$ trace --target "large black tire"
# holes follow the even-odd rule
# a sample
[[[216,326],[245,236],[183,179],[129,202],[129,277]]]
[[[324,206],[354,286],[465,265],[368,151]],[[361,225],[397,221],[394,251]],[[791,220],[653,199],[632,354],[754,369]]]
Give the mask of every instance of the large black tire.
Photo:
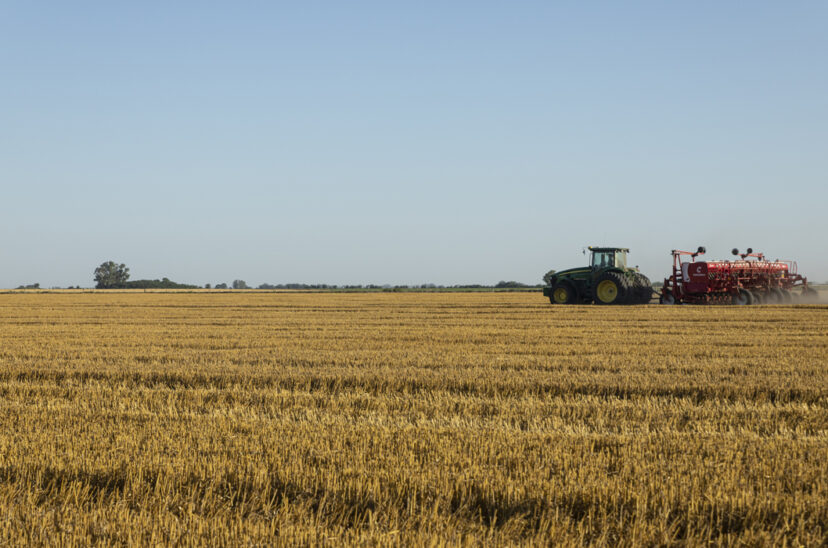
[[[632,295],[629,296],[631,304],[648,304],[652,298],[653,290],[649,279],[641,273],[635,272],[632,279],[634,284],[632,292]]]
[[[625,304],[627,302],[628,289],[628,285],[624,276],[620,272],[610,271],[599,275],[595,281],[592,290],[593,301],[597,304],[605,305],[620,304]]]
[[[550,302],[553,304],[573,304],[577,302],[577,293],[571,284],[565,281],[557,284],[550,294]]]
[[[625,300],[625,304],[630,304],[632,305],[639,304],[640,300],[640,284],[639,280],[635,275],[635,273],[631,273],[625,280],[627,284],[627,291]]]

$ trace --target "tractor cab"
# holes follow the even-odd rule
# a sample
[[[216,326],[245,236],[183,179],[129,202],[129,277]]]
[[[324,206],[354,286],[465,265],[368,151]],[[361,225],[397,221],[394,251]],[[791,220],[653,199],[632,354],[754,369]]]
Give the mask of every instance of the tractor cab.
[[[627,266],[627,254],[630,250],[626,248],[606,248],[590,247],[591,259],[590,263],[591,267],[594,271],[599,271],[608,268],[614,268],[626,270]]]

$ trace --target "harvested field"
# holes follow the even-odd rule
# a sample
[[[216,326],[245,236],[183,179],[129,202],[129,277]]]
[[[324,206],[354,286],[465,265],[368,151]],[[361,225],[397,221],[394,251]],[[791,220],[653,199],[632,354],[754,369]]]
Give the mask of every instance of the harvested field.
[[[554,306],[533,293],[93,293],[0,294],[0,538],[8,544],[235,544],[372,542],[403,545],[444,542],[647,544],[691,543],[824,545],[828,538],[828,307],[820,305],[741,307],[639,307]]]

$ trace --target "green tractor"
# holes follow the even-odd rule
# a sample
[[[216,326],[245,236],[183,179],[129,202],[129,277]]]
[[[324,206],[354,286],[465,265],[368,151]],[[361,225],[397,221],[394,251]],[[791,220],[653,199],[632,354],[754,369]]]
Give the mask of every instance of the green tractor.
[[[639,272],[637,268],[627,267],[627,254],[630,249],[609,247],[589,247],[590,255],[590,266],[570,269],[558,272],[552,270],[544,276],[545,285],[543,289],[544,296],[548,296],[552,304],[587,304],[593,302],[597,304],[648,304],[654,292],[649,279]]]

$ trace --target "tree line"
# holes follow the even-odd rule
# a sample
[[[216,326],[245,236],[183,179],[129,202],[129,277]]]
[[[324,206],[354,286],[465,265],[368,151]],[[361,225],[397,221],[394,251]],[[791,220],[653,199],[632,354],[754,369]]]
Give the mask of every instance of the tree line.
[[[367,284],[343,285],[332,284],[282,283],[277,284],[263,283],[258,285],[255,289],[266,290],[392,290],[445,289],[486,289],[527,288],[538,287],[514,281],[501,281],[492,286],[479,284],[442,285],[430,283],[413,285]],[[166,277],[160,279],[148,279],[130,280],[130,270],[125,264],[107,260],[95,269],[94,273],[95,289],[198,289],[203,286],[175,282]],[[254,289],[242,279],[237,279],[230,283],[206,284],[202,287],[208,289]],[[40,283],[18,286],[17,289],[40,289]]]
[[[129,269],[124,263],[118,264],[113,261],[107,261],[95,269],[94,276],[97,289],[194,289],[200,287],[196,285],[177,283],[172,281],[165,277],[160,280],[157,279],[153,280],[146,279],[136,280],[129,280]]]

